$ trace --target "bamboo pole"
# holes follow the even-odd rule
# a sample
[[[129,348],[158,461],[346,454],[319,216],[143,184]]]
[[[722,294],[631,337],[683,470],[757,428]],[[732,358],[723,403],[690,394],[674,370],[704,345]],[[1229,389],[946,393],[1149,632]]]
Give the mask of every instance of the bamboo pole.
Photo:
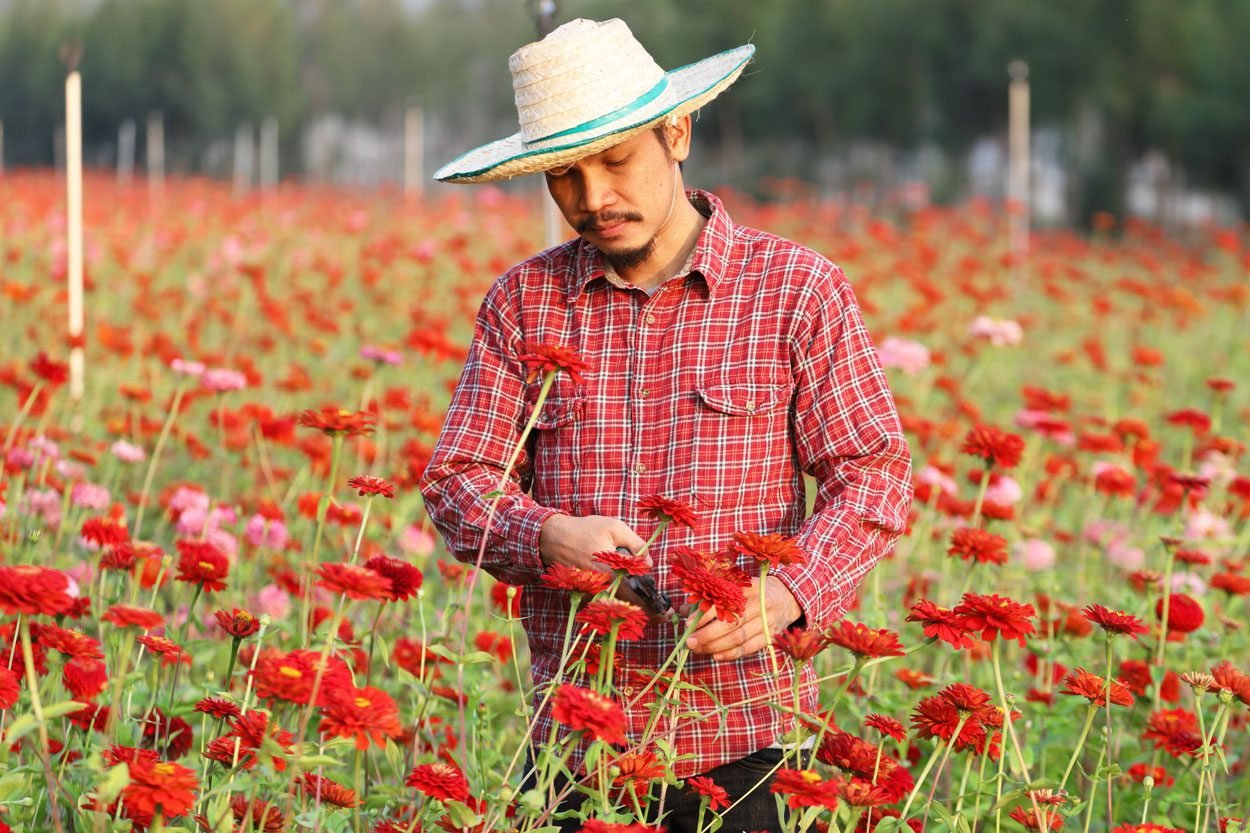
[[[136,135],[137,131],[135,121],[127,119],[120,127],[118,135],[117,176],[118,182],[125,183],[129,182],[133,175],[135,156]]]
[[[1010,250],[1020,264],[1028,254],[1030,221],[1030,92],[1028,78],[1028,66],[1024,61],[1016,60],[1009,65],[1008,72],[1011,78],[1009,86],[1009,157],[1008,204],[1011,212],[1009,220],[1009,240]]]
[[[158,112],[149,114],[146,124],[146,163],[150,197],[158,198],[162,194],[165,174],[165,156],[163,122],[162,115]]]
[[[67,190],[68,274],[68,325],[72,346],[70,357],[70,395],[76,404],[81,401],[84,387],[85,356],[81,340],[84,324],[83,283],[83,193],[82,172],[81,75],[73,69],[66,78],[66,125],[65,134]]]
[[[424,193],[424,112],[420,106],[414,105],[406,108],[404,124],[404,191],[407,196],[420,198]]]

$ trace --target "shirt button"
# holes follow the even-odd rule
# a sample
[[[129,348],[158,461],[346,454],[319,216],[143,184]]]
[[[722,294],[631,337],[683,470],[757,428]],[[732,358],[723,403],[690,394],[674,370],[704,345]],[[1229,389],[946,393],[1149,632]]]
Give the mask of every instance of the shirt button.
[[[634,691],[633,686],[627,686],[620,690],[625,696],[629,696],[633,695]]]
[[[748,401],[745,403],[745,407],[748,412],[754,412],[756,409],[756,403],[753,401]]]
[[[639,463],[635,465],[634,470],[637,474],[642,474],[646,472],[646,467],[644,463]]]
[[[645,321],[648,324],[654,324],[656,320],[654,314],[647,314]]]
[[[649,398],[649,389],[645,388],[641,388],[639,392],[639,398],[644,399]]]

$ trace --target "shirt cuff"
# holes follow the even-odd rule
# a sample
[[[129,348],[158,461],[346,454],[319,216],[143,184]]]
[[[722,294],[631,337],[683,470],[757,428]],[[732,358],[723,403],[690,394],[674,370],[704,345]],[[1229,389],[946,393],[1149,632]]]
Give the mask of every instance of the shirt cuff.
[[[512,559],[516,572],[530,577],[529,583],[536,582],[546,568],[541,558],[540,547],[540,536],[543,523],[554,514],[561,514],[558,510],[536,504],[531,504],[510,514],[508,522],[507,540],[512,551]]]

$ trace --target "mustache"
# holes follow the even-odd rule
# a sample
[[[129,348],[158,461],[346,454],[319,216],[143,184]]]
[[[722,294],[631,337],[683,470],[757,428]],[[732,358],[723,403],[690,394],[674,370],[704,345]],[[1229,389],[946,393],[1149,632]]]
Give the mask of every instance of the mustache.
[[[642,216],[634,212],[605,212],[592,215],[579,222],[574,229],[580,233],[604,228],[621,222],[636,221],[642,221]]]

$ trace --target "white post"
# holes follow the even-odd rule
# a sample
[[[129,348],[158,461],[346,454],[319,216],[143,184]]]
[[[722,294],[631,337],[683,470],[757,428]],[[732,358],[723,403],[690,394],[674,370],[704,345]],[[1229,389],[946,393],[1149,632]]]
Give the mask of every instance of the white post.
[[[150,113],[147,119],[146,126],[146,165],[150,196],[159,196],[163,190],[165,167],[165,155],[163,125],[163,119],[161,113]]]
[[[0,121],[0,174],[4,174],[4,126],[3,121]]]
[[[558,207],[544,186],[539,185],[543,191],[542,198],[544,209],[544,238],[548,249],[563,242],[566,237],[567,228],[563,216]]]
[[[133,174],[136,138],[136,126],[134,120],[126,120],[119,129],[118,142],[117,169],[117,178],[119,182],[129,182]]]
[[[252,176],[254,148],[251,125],[245,123],[239,125],[236,130],[234,145],[233,162],[233,181],[234,193],[236,197],[243,196],[250,188]]]
[[[1010,252],[1020,258],[1026,257],[1029,247],[1030,211],[1031,198],[1030,189],[1030,146],[1028,65],[1023,61],[1015,60],[1009,65],[1008,70],[1012,80],[1009,85],[1009,173],[1008,182],[1009,236]]]
[[[262,123],[260,134],[260,185],[263,190],[268,190],[276,187],[279,179],[279,164],[278,147],[279,127],[276,117],[267,116]]]
[[[76,403],[82,399],[84,386],[84,351],[79,341],[84,327],[83,292],[83,213],[81,104],[81,75],[76,71],[71,71],[66,79],[66,117],[65,140],[67,182],[68,282],[68,323],[69,335],[74,344],[70,354],[71,396]]]
[[[404,193],[410,196],[421,197],[424,192],[424,116],[422,108],[418,106],[411,106],[405,111],[404,130]]]

